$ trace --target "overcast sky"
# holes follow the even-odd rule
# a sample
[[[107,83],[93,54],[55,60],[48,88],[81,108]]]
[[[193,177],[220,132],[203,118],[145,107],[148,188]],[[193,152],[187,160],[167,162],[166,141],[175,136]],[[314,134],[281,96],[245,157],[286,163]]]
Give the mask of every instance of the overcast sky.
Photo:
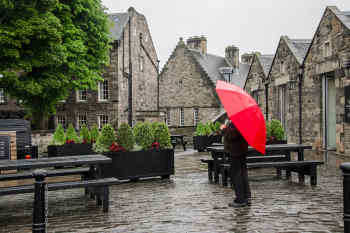
[[[108,13],[125,12],[131,6],[146,17],[157,53],[162,67],[167,60],[174,49],[181,36],[186,40],[188,37],[204,35],[207,37],[208,53],[224,56],[225,47],[232,44],[240,48],[240,55],[247,52],[258,51],[264,54],[273,54],[277,47],[279,39],[281,35],[287,35],[291,38],[296,39],[312,39],[314,33],[317,27],[326,6],[335,5],[342,11],[350,11],[350,0],[102,0],[103,5],[108,8]]]

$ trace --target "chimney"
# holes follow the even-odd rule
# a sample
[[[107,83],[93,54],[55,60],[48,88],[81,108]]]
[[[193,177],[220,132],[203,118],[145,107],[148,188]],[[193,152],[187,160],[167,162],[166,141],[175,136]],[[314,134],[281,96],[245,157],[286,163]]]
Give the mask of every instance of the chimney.
[[[261,53],[255,52],[257,53],[251,52],[253,53],[246,53],[241,56],[241,62],[247,64],[251,64],[253,60],[255,54],[259,55]]]
[[[233,46],[230,46],[226,47],[225,52],[225,57],[227,60],[232,66],[234,70],[238,70],[239,68],[239,48],[235,46],[231,45]]]
[[[205,36],[194,36],[196,37],[191,37],[188,39],[187,40],[187,44],[188,48],[193,49],[199,50],[203,56],[207,54],[207,40]]]

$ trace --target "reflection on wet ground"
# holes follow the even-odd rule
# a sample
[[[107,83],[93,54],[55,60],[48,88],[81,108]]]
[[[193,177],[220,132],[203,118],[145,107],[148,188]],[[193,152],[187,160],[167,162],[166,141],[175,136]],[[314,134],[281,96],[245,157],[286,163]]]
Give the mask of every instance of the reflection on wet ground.
[[[250,183],[253,194],[251,207],[236,209],[226,206],[233,198],[232,189],[209,183],[207,177],[206,166],[200,163],[200,158],[209,156],[206,152],[198,153],[192,150],[184,151],[178,150],[175,159],[177,173],[168,180],[154,179],[114,186],[111,188],[110,205],[110,213],[104,213],[96,206],[95,202],[85,197],[83,189],[49,192],[49,217],[48,232],[176,232],[240,232],[264,233],[301,232],[343,232],[342,178],[339,166],[343,161],[350,161],[350,158],[337,156],[332,152],[325,153],[305,152],[305,159],[317,159],[326,161],[325,165],[319,166],[318,186],[311,187],[307,176],[305,185],[298,184],[297,174],[293,174],[292,180],[275,179],[275,169],[255,169],[249,171]],[[31,232],[33,194],[22,194],[0,197],[0,232]]]

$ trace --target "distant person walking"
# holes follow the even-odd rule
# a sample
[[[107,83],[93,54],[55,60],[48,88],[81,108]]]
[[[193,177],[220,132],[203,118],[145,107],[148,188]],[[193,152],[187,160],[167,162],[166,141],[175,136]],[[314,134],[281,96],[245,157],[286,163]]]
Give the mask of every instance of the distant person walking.
[[[232,122],[230,120],[224,125],[222,127],[224,139],[224,148],[226,152],[230,154],[231,158],[231,172],[232,170],[231,178],[236,197],[229,205],[231,207],[242,207],[246,206],[250,204],[251,193],[248,180],[248,174],[246,161],[246,157],[248,149],[248,144],[241,134]]]

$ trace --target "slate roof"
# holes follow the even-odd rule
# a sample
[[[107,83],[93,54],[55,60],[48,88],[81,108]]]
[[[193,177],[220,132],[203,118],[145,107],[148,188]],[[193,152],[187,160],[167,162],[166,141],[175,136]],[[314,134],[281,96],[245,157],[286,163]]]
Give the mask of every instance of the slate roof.
[[[215,86],[218,79],[219,80],[224,80],[222,75],[220,74],[219,69],[219,68],[224,67],[231,67],[231,66],[224,57],[222,57],[210,54],[202,55],[200,51],[195,49],[188,49],[193,57],[198,63],[201,67],[206,73]],[[232,83],[242,88],[243,88],[245,82],[248,74],[249,69],[249,65],[247,64],[240,63],[239,70],[232,75]]]
[[[294,55],[300,64],[302,64],[307,52],[312,41],[313,40],[307,39],[289,39],[288,37],[284,37],[287,44]]]
[[[265,77],[267,77],[273,61],[274,55],[257,55],[257,56],[262,67],[265,75]]]
[[[332,11],[345,26],[350,30],[350,11],[341,11],[335,6],[328,6],[328,8],[332,10]]]
[[[114,14],[110,14],[109,16],[112,22],[111,33],[111,35],[112,39],[116,40],[120,40],[124,29],[128,22],[129,18],[129,14],[127,13],[112,13]]]

